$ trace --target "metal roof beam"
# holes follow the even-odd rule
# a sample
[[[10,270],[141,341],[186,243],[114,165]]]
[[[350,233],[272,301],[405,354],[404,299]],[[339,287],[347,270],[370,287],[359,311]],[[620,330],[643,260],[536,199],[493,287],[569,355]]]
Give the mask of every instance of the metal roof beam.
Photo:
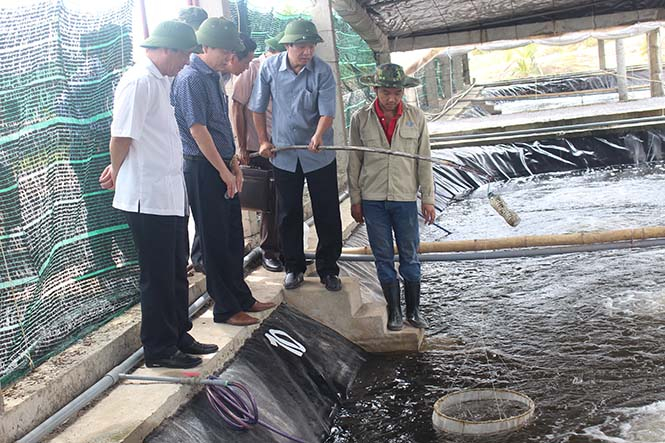
[[[370,17],[362,6],[359,5],[356,0],[332,0],[333,9],[363,38],[375,53],[388,53],[390,49],[387,35],[380,29]]]
[[[658,21],[665,20],[665,9],[657,8],[585,17],[573,18],[510,26],[421,36],[390,39],[390,50],[395,52],[438,47],[449,47],[483,43],[502,40],[517,40],[542,37],[551,37],[571,32],[598,30],[618,26],[632,25],[639,22]]]

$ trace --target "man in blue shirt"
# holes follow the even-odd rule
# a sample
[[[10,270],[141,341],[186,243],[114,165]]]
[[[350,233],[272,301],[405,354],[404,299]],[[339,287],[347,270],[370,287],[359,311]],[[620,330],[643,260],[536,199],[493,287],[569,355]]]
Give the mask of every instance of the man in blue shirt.
[[[178,16],[178,20],[190,25],[196,32],[202,23],[208,18],[208,14],[202,7],[192,6],[180,10]],[[188,272],[193,271],[205,273],[205,270],[203,264],[203,254],[199,236],[195,229],[195,234],[192,242],[190,254],[191,254],[191,264],[188,268]]]
[[[214,321],[242,326],[257,323],[257,319],[247,314],[271,308],[275,304],[256,302],[244,280],[243,263],[244,243],[240,204],[236,194],[242,189],[242,173],[236,156],[226,96],[220,88],[219,73],[225,73],[234,51],[242,51],[244,47],[232,22],[219,18],[210,18],[202,23],[197,33],[197,40],[204,50],[200,56],[193,56],[188,66],[180,72],[174,81],[172,91],[172,100],[183,146],[184,160],[184,172],[190,204],[203,249],[203,260],[206,271],[208,292],[215,302],[213,309]]]
[[[334,151],[319,151],[319,146],[333,144],[332,124],[335,115],[336,95],[336,86],[331,67],[314,54],[316,44],[323,41],[312,22],[304,20],[294,20],[287,25],[280,43],[286,46],[286,51],[265,61],[262,65],[253,90],[249,105],[258,134],[261,156],[272,159],[278,202],[278,222],[282,245],[282,253],[286,270],[284,285],[285,289],[294,289],[304,282],[303,274],[306,268],[303,247],[303,212],[302,201],[304,180],[307,179],[317,233],[319,239],[316,251],[316,268],[322,284],[330,291],[340,291],[341,285],[337,261],[341,253],[342,242],[335,155]],[[266,110],[272,98],[272,142],[266,132]],[[287,146],[307,144],[310,149],[273,152],[274,146]]]

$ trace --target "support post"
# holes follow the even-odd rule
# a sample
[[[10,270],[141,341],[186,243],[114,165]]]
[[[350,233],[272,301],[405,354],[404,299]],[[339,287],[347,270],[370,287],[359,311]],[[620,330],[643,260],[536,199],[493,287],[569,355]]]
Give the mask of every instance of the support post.
[[[464,88],[463,64],[462,57],[458,55],[452,57],[451,64],[452,62],[452,72],[453,92],[456,93],[461,92]]]
[[[139,0],[139,4],[141,23],[142,23],[143,33],[144,39],[147,39],[149,36],[149,30],[148,26],[146,9],[145,4],[145,0]]]
[[[391,53],[389,52],[375,52],[374,55],[375,60],[377,65],[388,63],[391,63]]]
[[[223,17],[229,20],[232,20],[233,14],[232,16],[232,11],[230,1],[228,0],[223,0],[221,1],[222,15]]]
[[[662,64],[662,59],[660,51],[660,30],[656,29],[647,34],[648,45],[649,65],[651,96],[654,97],[659,97],[664,96]]]
[[[453,94],[452,73],[451,60],[448,55],[444,54],[437,57],[440,63],[440,65],[442,86],[444,98],[451,98]]]
[[[617,70],[617,82],[619,97],[619,101],[628,101],[627,80],[627,71],[626,67],[625,54],[624,43],[622,39],[616,39],[615,42],[616,62]]]
[[[599,62],[599,69],[603,71],[607,69],[607,66],[605,50],[605,41],[600,39],[597,39],[598,56]]]
[[[407,103],[413,106],[419,107],[418,98],[417,87],[412,87],[414,88],[408,88],[404,89],[404,97]]]
[[[229,0],[199,0],[197,4],[207,12],[209,17],[223,17],[229,20],[233,19],[232,18],[231,8]]]
[[[337,87],[336,113],[333,124],[334,136],[334,143],[337,145],[346,145],[347,134],[345,121],[344,106],[342,97],[340,73],[339,66],[339,58],[336,45],[332,9],[330,0],[315,0],[312,10],[312,20],[316,26],[318,31],[324,42],[317,45],[316,51],[316,55],[322,59],[330,65],[333,71]],[[345,174],[348,158],[346,153],[337,152],[338,175],[339,183],[343,184],[340,188],[345,188],[346,178]],[[339,178],[343,176],[343,180]]]
[[[469,85],[471,84],[471,80],[469,64],[469,60],[468,53],[466,53],[460,57],[462,57],[463,75],[463,81],[464,85]]]
[[[433,60],[424,66],[424,85],[425,92],[427,99],[427,103],[430,109],[437,109],[440,105],[439,103],[438,86],[435,65]]]

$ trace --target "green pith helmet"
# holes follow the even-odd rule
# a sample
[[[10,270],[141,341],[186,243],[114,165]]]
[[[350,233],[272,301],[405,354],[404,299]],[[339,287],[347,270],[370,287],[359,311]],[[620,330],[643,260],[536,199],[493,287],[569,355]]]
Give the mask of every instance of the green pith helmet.
[[[279,33],[273,37],[266,39],[265,42],[266,50],[269,50],[281,52],[285,51],[286,49],[283,44],[280,43],[281,38],[284,36],[284,32]]]
[[[278,42],[282,44],[307,43],[321,43],[323,40],[318,33],[315,25],[310,21],[301,19],[297,19],[288,23],[284,31],[284,35]]]
[[[196,33],[199,45],[215,48],[219,48],[235,52],[240,52],[246,48],[240,39],[239,34],[234,23],[225,19],[216,17],[211,17],[204,21]]]
[[[360,77],[360,83],[367,86],[391,88],[405,88],[417,86],[421,83],[419,80],[413,77],[406,76],[403,69],[400,65],[389,63],[377,66],[376,69],[375,74],[363,76]]]
[[[203,8],[195,6],[191,6],[180,10],[178,16],[178,20],[186,23],[196,30],[198,30],[202,22],[208,18],[208,14]]]
[[[197,41],[195,33],[191,26],[183,22],[173,20],[169,20],[158,24],[154,29],[151,34],[140,46],[147,48],[159,48],[174,49],[184,51],[191,51],[197,47]]]

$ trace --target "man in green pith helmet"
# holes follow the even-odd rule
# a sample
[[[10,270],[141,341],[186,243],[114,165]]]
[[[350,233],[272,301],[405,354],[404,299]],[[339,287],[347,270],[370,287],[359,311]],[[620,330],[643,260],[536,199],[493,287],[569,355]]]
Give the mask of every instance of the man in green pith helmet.
[[[141,322],[141,336],[147,367],[191,368],[200,364],[202,359],[189,354],[205,354],[217,351],[217,345],[198,343],[188,333],[192,326],[188,316],[187,241],[187,227],[188,205],[182,168],[183,164],[182,149],[177,126],[170,101],[171,79],[188,63],[190,55],[197,45],[194,29],[179,21],[168,21],[159,24],[141,46],[146,48],[147,62],[133,66],[124,74],[115,91],[110,147],[111,163],[100,176],[100,183],[104,189],[115,189],[113,206],[125,213],[138,251],[140,268]]]
[[[195,6],[180,9],[178,16],[178,20],[188,24],[196,31],[204,21],[208,18],[208,14],[203,8]],[[203,256],[202,247],[200,241],[200,237],[195,228],[191,248],[191,271],[195,271],[205,273],[205,269],[203,263]],[[197,52],[200,52],[201,48],[197,48]],[[189,266],[187,271],[190,271]]]
[[[377,273],[388,308],[388,330],[402,330],[403,322],[400,300],[400,287],[393,261],[394,253],[393,232],[399,253],[399,272],[404,282],[407,321],[414,327],[427,328],[427,323],[420,313],[420,288],[421,270],[418,256],[419,236],[417,193],[421,192],[422,210],[426,224],[432,224],[435,218],[433,177],[431,163],[400,157],[381,154],[354,151],[349,153],[348,178],[352,217],[359,223],[365,222],[370,245],[374,254]],[[377,98],[370,104],[358,110],[352,117],[350,127],[350,145],[373,147],[404,152],[427,157],[431,156],[427,124],[423,112],[419,109],[403,102],[404,88],[418,86],[418,80],[405,75],[401,66],[394,64],[382,64],[376,68],[374,75],[361,77],[361,83],[373,87]]]
[[[186,23],[192,27],[195,31],[199,29],[200,25],[208,18],[208,14],[203,8],[195,6],[191,6],[180,10],[178,16],[178,20]]]
[[[252,113],[248,107],[254,84],[259,72],[260,67],[265,60],[285,50],[284,46],[278,43],[284,33],[281,33],[265,40],[265,52],[259,57],[252,60],[248,69],[237,77],[234,83],[230,113],[232,123],[237,140],[239,157],[242,164],[265,170],[272,171],[272,166],[268,160],[260,156],[249,158],[250,152],[257,152],[259,148],[258,135],[252,119]],[[263,252],[262,264],[265,269],[274,272],[281,272],[283,268],[280,258],[280,244],[276,218],[276,195],[271,195],[272,211],[267,213],[263,213],[261,219],[261,247]],[[269,102],[266,112],[266,129],[269,137],[271,136],[272,118],[272,106]]]
[[[278,220],[282,246],[281,250],[286,272],[284,283],[285,289],[293,289],[303,284],[306,266],[303,244],[303,186],[306,178],[311,199],[316,229],[319,241],[316,250],[316,268],[321,282],[328,291],[340,291],[342,287],[337,262],[341,253],[342,241],[341,220],[339,210],[335,151],[318,150],[320,146],[333,144],[333,132],[332,128],[336,105],[336,83],[330,66],[320,58],[314,55],[316,45],[322,41],[313,22],[305,20],[294,20],[288,24],[279,43],[284,44],[287,51],[265,61],[262,65],[253,90],[249,107],[254,113],[254,121],[259,137],[261,156],[271,158],[278,200]],[[268,134],[266,127],[266,109],[271,100],[273,109],[272,139]],[[274,153],[274,146],[308,145],[308,150],[293,150]]]
[[[203,50],[202,54],[193,56],[189,65],[181,71],[173,82],[172,99],[184,154],[184,172],[189,200],[197,229],[201,239],[208,292],[215,302],[213,308],[214,322],[243,326],[258,323],[258,319],[247,314],[273,308],[275,304],[256,301],[244,279],[243,261],[244,243],[240,204],[237,194],[242,188],[242,174],[235,151],[232,129],[229,121],[227,98],[221,88],[219,74],[228,72],[229,61],[234,55],[234,51],[241,51],[245,49],[234,23],[224,19],[212,17],[203,22],[197,32],[197,39]]]

